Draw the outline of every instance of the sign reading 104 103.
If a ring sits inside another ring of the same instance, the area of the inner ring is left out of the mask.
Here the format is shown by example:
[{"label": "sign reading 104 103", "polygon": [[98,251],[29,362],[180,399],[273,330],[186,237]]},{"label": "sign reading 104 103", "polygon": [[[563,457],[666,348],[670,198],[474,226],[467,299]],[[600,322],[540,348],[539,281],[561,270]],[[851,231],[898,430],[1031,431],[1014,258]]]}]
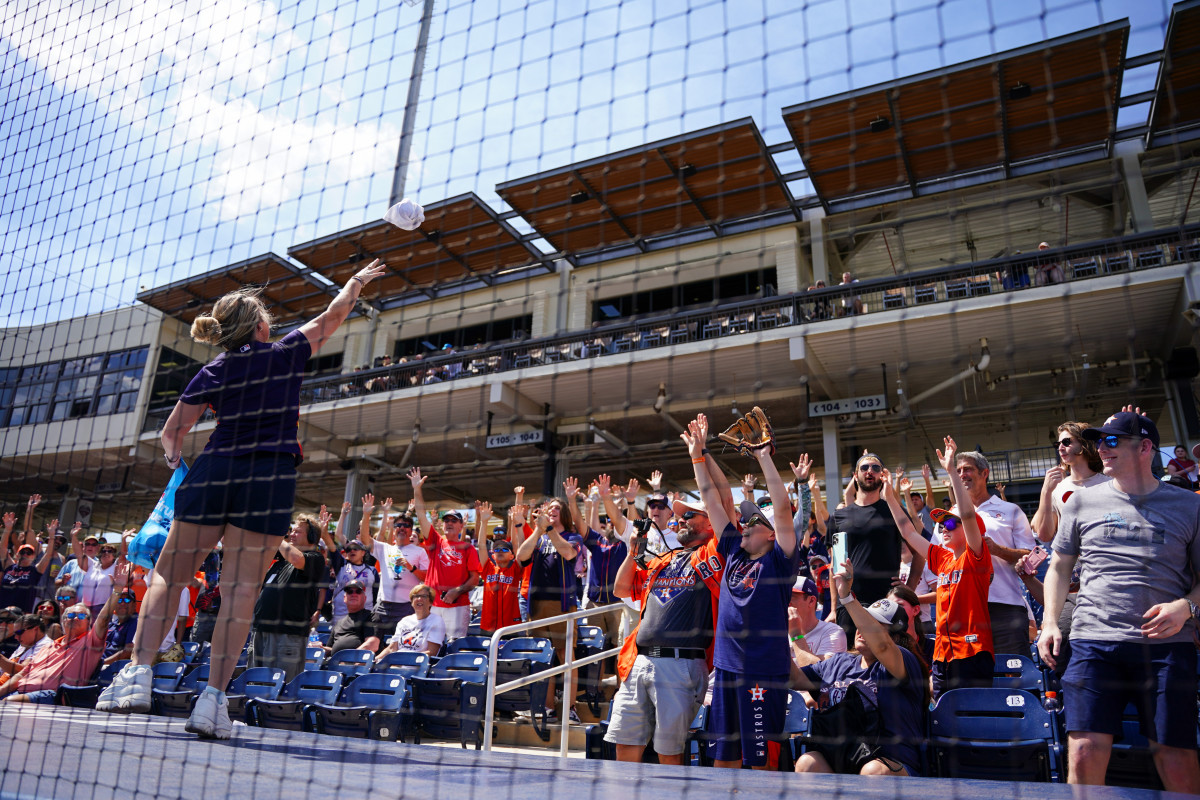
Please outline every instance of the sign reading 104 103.
[{"label": "sign reading 104 103", "polygon": [[887,409],[886,396],[882,394],[866,396],[833,400],[809,402],[809,417],[848,414],[883,410]]},{"label": "sign reading 104 103", "polygon": [[535,444],[543,442],[543,430],[538,428],[533,430],[516,433],[489,435],[486,440],[486,448],[499,448],[527,444]]}]

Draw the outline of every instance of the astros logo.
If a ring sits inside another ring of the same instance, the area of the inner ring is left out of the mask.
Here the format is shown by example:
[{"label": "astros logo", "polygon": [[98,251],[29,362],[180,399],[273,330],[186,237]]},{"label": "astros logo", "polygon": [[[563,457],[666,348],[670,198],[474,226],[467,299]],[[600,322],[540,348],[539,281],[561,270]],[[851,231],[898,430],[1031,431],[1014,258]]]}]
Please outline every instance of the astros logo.
[{"label": "astros logo", "polygon": [[756,686],[748,690],[750,692],[752,701],[763,701],[765,691],[756,684]]}]

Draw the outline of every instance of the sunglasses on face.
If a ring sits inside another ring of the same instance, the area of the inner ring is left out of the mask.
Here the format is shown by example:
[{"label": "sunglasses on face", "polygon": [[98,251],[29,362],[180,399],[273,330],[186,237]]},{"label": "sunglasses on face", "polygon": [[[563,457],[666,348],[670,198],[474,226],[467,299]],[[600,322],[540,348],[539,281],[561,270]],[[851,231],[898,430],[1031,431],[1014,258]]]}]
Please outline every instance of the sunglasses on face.
[{"label": "sunglasses on face", "polygon": [[952,531],[956,529],[961,525],[961,521],[953,517],[949,517],[939,524],[945,531]]},{"label": "sunglasses on face", "polygon": [[17,636],[23,635],[28,629],[24,629],[16,628],[13,632],[14,635]]},{"label": "sunglasses on face", "polygon": [[494,548],[492,552],[496,555],[507,554],[511,554],[513,551],[509,548]]},{"label": "sunglasses on face", "polygon": [[360,588],[346,588],[343,593],[349,595],[354,594],[363,594],[366,592]]},{"label": "sunglasses on face", "polygon": [[668,507],[665,502],[657,501],[652,501],[647,504],[647,509],[664,510]]},{"label": "sunglasses on face", "polygon": [[427,602],[432,602],[432,596],[424,594],[418,594],[410,599],[413,603],[417,600],[424,600]]},{"label": "sunglasses on face", "polygon": [[762,515],[754,514],[749,519],[741,521],[743,528],[748,528],[757,525],[761,525],[770,529],[771,525]]},{"label": "sunglasses on face", "polygon": [[1128,439],[1141,438],[1127,435],[1106,435],[1097,440],[1097,445],[1102,445],[1110,449],[1117,447],[1121,439]]},{"label": "sunglasses on face", "polygon": [[45,612],[49,612],[53,613],[56,609],[52,606],[48,605],[38,606],[38,612],[41,613]]},{"label": "sunglasses on face", "polygon": [[60,596],[56,596],[56,600],[61,603],[63,602],[67,602],[71,601],[75,599],[74,595],[62,595]]},{"label": "sunglasses on face", "polygon": [[1074,444],[1074,439],[1068,437],[1062,439],[1058,441],[1058,447],[1065,448],[1069,448]]},{"label": "sunglasses on face", "polygon": [[120,604],[126,604],[134,602],[134,598],[128,597],[121,597],[116,601]]},{"label": "sunglasses on face", "polygon": [[63,615],[64,620],[85,620],[89,619],[89,615],[85,612],[69,612]]},{"label": "sunglasses on face", "polygon": [[705,512],[693,511],[685,511],[681,516],[681,518],[686,521],[690,520],[697,517],[707,517],[707,514]]},{"label": "sunglasses on face", "polygon": [[98,543],[92,542],[85,542],[83,547],[99,547]]},{"label": "sunglasses on face", "polygon": [[863,472],[882,473],[883,467],[877,463],[869,463],[861,465],[860,464],[859,471]]},{"label": "sunglasses on face", "polygon": [[101,548],[99,552],[103,555],[107,554],[110,555],[116,555],[116,549],[106,548]]}]

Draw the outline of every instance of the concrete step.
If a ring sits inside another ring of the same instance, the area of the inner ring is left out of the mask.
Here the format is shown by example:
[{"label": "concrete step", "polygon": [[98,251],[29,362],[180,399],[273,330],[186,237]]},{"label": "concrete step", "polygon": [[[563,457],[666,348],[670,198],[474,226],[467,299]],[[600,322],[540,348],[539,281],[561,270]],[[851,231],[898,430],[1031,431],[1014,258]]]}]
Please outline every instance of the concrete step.
[{"label": "concrete step", "polygon": [[[541,748],[557,752],[560,745],[561,725],[555,722],[547,726],[551,739],[545,743],[537,734],[532,724],[527,721],[498,720],[494,723],[496,729],[493,741],[496,745],[536,749]],[[568,726],[568,747],[573,751],[582,751],[585,747],[585,725],[572,724]]]}]

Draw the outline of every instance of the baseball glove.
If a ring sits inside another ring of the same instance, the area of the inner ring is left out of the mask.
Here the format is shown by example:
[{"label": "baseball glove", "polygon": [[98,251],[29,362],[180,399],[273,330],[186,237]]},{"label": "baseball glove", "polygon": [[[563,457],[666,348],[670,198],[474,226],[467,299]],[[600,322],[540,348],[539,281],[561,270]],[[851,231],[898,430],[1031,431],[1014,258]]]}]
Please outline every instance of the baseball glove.
[{"label": "baseball glove", "polygon": [[761,408],[755,406],[751,412],[740,418],[725,431],[717,435],[721,440],[737,448],[740,453],[749,457],[753,457],[755,451],[769,446],[772,456],[775,452],[774,434],[769,420]]}]

